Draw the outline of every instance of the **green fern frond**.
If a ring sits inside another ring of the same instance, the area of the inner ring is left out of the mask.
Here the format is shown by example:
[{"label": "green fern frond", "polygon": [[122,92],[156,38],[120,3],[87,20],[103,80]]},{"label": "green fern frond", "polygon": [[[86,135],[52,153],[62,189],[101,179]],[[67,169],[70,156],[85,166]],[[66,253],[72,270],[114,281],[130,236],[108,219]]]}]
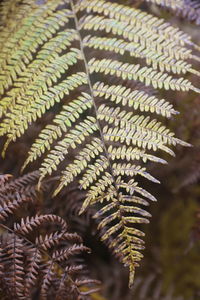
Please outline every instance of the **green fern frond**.
[{"label": "green fern frond", "polygon": [[[80,214],[90,205],[97,204],[98,210],[95,217],[99,219],[99,227],[102,238],[120,260],[130,271],[130,286],[133,282],[135,269],[142,257],[140,250],[144,249],[144,244],[141,238],[144,234],[135,228],[135,224],[148,223],[149,214],[143,206],[147,207],[149,200],[155,202],[156,198],[138,184],[136,176],[141,176],[155,183],[159,182],[147,170],[146,165],[148,161],[166,163],[162,158],[152,154],[153,151],[162,150],[174,156],[170,147],[175,145],[190,146],[180,140],[152,114],[170,118],[177,114],[172,104],[147,92],[143,86],[151,86],[156,89],[200,92],[189,80],[179,76],[188,72],[199,75],[188,60],[199,60],[193,53],[193,48],[199,48],[192,41],[189,35],[158,18],[137,9],[103,0],[91,0],[73,1],[51,0],[41,4],[31,0],[23,0],[19,8],[17,8],[18,0],[14,0],[12,5],[5,0],[3,5],[0,39],[2,47],[0,53],[0,90],[1,94],[0,107],[0,115],[2,119],[0,126],[0,135],[7,137],[3,152],[4,153],[9,143],[21,137],[33,123],[44,116],[50,109],[55,115],[51,123],[44,127],[32,145],[25,162],[24,167],[35,160],[41,159],[40,180],[56,171],[61,175],[55,194],[77,178],[82,189],[87,190]],[[114,59],[105,58],[106,52],[116,54]],[[120,85],[112,85],[112,79],[120,78]],[[143,83],[136,86],[136,81]],[[71,155],[74,148],[76,153]]]}]

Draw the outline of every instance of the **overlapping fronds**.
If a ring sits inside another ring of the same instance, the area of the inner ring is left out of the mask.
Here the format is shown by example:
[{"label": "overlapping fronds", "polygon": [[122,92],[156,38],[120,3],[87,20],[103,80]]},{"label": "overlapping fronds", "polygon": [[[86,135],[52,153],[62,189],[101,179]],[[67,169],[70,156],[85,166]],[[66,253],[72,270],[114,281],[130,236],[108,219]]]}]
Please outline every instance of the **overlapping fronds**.
[{"label": "overlapping fronds", "polygon": [[191,21],[195,21],[196,25],[200,25],[200,4],[198,0],[179,0],[175,1],[171,0],[146,0],[144,1],[154,3],[171,10],[176,14],[188,19]]},{"label": "overlapping fronds", "polygon": [[[35,174],[31,174],[25,178],[5,183],[10,178],[6,175],[1,175],[1,192],[0,199],[1,203],[0,216],[1,223],[0,252],[0,263],[1,267],[0,276],[0,291],[6,299],[32,299],[36,294],[40,295],[38,299],[64,299],[67,295],[67,299],[76,300],[79,296],[83,299],[88,299],[89,295],[98,289],[88,287],[91,285],[95,286],[98,282],[86,278],[83,274],[83,265],[77,262],[73,258],[83,252],[87,252],[90,250],[83,245],[81,237],[75,233],[70,233],[66,222],[58,216],[51,214],[38,214],[30,216],[18,218],[19,212],[25,204],[33,202],[36,205],[37,198],[27,196],[26,189],[22,194],[22,187],[27,188],[31,181],[34,181]],[[12,188],[9,195],[4,194],[4,198],[2,198],[3,191],[7,189],[8,185]],[[10,222],[13,217],[14,219],[12,225]]]},{"label": "overlapping fronds", "polygon": [[[81,213],[90,205],[99,203],[99,210],[95,215],[99,222],[103,240],[130,271],[130,286],[133,282],[135,268],[142,257],[140,250],[144,249],[143,233],[138,227],[143,223],[148,223],[149,214],[143,207],[148,206],[148,200],[155,202],[156,198],[138,184],[138,176],[156,183],[157,179],[150,175],[142,164],[151,161],[164,163],[166,161],[151,153],[160,149],[174,156],[174,152],[169,146],[188,145],[176,137],[160,120],[160,116],[169,117],[178,113],[168,101],[151,95],[141,87],[134,89],[137,80],[144,85],[158,89],[200,92],[183,74],[189,73],[199,76],[199,72],[193,68],[191,61],[200,59],[192,53],[198,46],[193,43],[189,35],[157,18],[140,10],[102,0],[63,1],[58,0],[39,5],[34,2],[13,31],[9,22],[2,25],[0,61],[1,65],[0,82],[2,97],[0,103],[2,120],[0,130],[0,134],[7,137],[3,152],[4,153],[9,143],[22,136],[28,129],[30,125],[49,111],[54,111],[55,117],[39,134],[30,150],[24,166],[41,157],[40,184],[45,177],[55,171],[60,171],[60,165],[65,165],[60,177],[60,183],[55,193],[72,182],[78,176],[81,189],[88,191],[82,207]],[[14,23],[22,16],[23,4],[20,9],[15,8]],[[1,10],[5,19],[7,9],[5,4],[5,10]],[[120,81],[119,85],[112,85],[115,79]],[[128,81],[131,87],[126,87]]]}]

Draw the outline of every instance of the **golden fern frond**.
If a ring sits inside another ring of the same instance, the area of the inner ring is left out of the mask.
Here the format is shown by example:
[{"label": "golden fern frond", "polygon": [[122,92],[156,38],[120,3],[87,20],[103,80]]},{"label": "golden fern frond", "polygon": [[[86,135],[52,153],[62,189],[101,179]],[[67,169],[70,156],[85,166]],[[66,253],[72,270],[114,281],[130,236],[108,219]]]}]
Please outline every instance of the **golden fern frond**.
[{"label": "golden fern frond", "polygon": [[176,79],[169,75],[165,73],[155,71],[151,68],[146,67],[142,67],[138,64],[134,65],[135,64],[123,63],[116,60],[106,59],[98,60],[94,58],[88,62],[90,73],[102,73],[106,74],[114,75],[123,79],[134,80],[139,80],[147,85],[153,85],[154,88],[165,88],[166,90],[170,89],[175,90],[187,91],[192,90],[196,91],[197,89],[193,86],[191,82],[186,79],[182,78]]},{"label": "golden fern frond", "polygon": [[40,169],[41,176],[41,180],[48,174],[50,175],[54,169],[55,171],[60,162],[64,160],[66,154],[68,154],[70,148],[75,149],[77,146],[77,144],[81,144],[85,141],[86,137],[93,135],[93,133],[97,131],[98,129],[97,123],[95,118],[91,116],[87,116],[87,118],[82,122],[81,122],[68,132],[64,138],[58,142],[58,143],[50,152],[43,162]]},{"label": "golden fern frond", "polygon": [[[72,123],[76,121],[80,116],[83,112],[92,106],[91,97],[87,93],[82,93],[82,96],[78,97],[78,99],[74,100],[67,106],[63,106],[62,110],[60,114],[56,115],[55,119],[53,120],[54,124],[46,126],[41,132],[38,138],[32,146],[29,152],[29,156],[24,165],[24,167],[30,162],[36,159],[44,153],[48,148],[48,151],[51,147],[50,145],[55,141],[61,138],[62,134],[66,132],[72,125]],[[65,83],[62,83],[63,90],[61,90],[63,94],[68,94],[69,90],[71,90],[79,85],[87,82],[86,78],[84,73],[76,74],[71,78],[69,77]],[[65,84],[69,81],[70,85]],[[36,110],[37,115],[39,110]],[[49,99],[52,101],[52,98]],[[57,94],[58,100],[59,98]]]},{"label": "golden fern frond", "polygon": [[189,35],[165,22],[161,19],[160,19],[138,9],[132,8],[127,6],[121,5],[114,3],[109,3],[104,0],[97,1],[99,0],[88,0],[86,1],[78,1],[77,6],[76,5],[77,11],[85,10],[89,13],[92,12],[104,15],[114,19],[120,21],[126,22],[144,30],[144,32],[148,32],[148,29],[152,29],[154,33],[162,33],[165,35],[165,39],[171,37],[173,41],[182,45],[190,41],[191,39]]},{"label": "golden fern frond", "polygon": [[135,110],[139,109],[142,113],[143,111],[147,112],[161,114],[162,116],[170,118],[173,114],[177,114],[180,112],[175,111],[173,107],[170,103],[163,99],[159,99],[155,96],[151,96],[147,93],[141,90],[135,90],[129,89],[124,86],[118,85],[108,85],[101,82],[96,82],[93,87],[94,96],[99,97],[104,97],[106,101],[107,99],[123,106],[127,106]]},{"label": "golden fern frond", "polygon": [[[21,100],[26,95],[29,89],[30,85],[39,80],[41,80],[41,76],[45,76],[45,71],[47,72],[48,63],[51,64],[57,59],[59,63],[59,58],[58,54],[69,47],[73,40],[77,39],[76,34],[73,30],[66,30],[61,32],[58,32],[57,36],[49,41],[50,42],[45,43],[41,50],[38,53],[35,60],[32,62],[22,74],[24,78],[17,78],[15,86],[11,91],[7,93],[7,97],[4,97],[3,101],[1,101],[0,106],[0,112],[1,116],[6,113],[8,108],[12,107],[16,103],[16,99]],[[48,67],[48,74],[50,70]]]},{"label": "golden fern frond", "polygon": [[[50,87],[58,81],[62,74],[66,72],[71,65],[75,64],[80,57],[80,53],[78,49],[70,49],[73,50],[64,55],[60,56],[56,54],[52,57],[50,61],[46,60],[46,66],[43,68],[42,73],[35,77],[31,82],[32,90],[23,91],[23,97],[18,97],[18,101],[15,104],[13,108],[14,112],[14,115],[16,115],[18,110],[19,110],[18,114],[21,115],[21,110],[26,108],[28,110],[32,103],[33,102],[43,95],[44,92],[48,90],[48,87]],[[9,117],[12,119],[12,107],[10,107]],[[28,102],[27,100],[28,97]]]},{"label": "golden fern frond", "polygon": [[[23,0],[19,10],[15,5],[19,2],[15,0],[12,17],[13,23],[5,20],[12,8],[6,1],[3,12],[2,32],[0,38],[3,46],[0,55],[0,89],[1,93],[0,112],[2,119],[0,127],[0,134],[7,137],[3,152],[4,153],[9,143],[21,137],[28,129],[30,125],[50,110],[55,114],[51,123],[46,125],[32,145],[24,166],[41,157],[40,184],[44,177],[58,171],[62,162],[60,181],[55,193],[57,193],[77,177],[81,188],[86,190],[86,197],[81,209],[82,213],[89,205],[96,204],[100,208],[94,217],[98,218],[102,238],[130,271],[130,286],[133,282],[135,268],[142,257],[140,251],[145,247],[142,239],[143,233],[137,229],[135,224],[148,223],[149,213],[142,207],[148,205],[148,201],[156,201],[155,197],[139,185],[135,178],[139,176],[156,183],[159,181],[148,173],[146,166],[140,165],[141,160],[143,165],[149,161],[166,163],[164,160],[152,154],[153,151],[162,150],[174,156],[170,146],[178,145],[189,146],[177,138],[169,129],[156,119],[155,114],[170,118],[177,113],[169,102],[148,93],[143,86],[151,86],[156,89],[200,92],[188,79],[181,77],[188,72],[200,75],[187,60],[200,60],[193,53],[193,49],[199,49],[187,34],[160,19],[140,10],[103,0],[91,0],[73,1],[51,0],[44,4],[38,4],[32,0]],[[114,53],[116,58],[105,58],[105,53]],[[120,79],[120,85],[112,85],[112,79]],[[77,153],[71,155],[75,148]],[[137,86],[136,81],[142,82]],[[15,28],[12,24],[18,23]]]},{"label": "golden fern frond", "polygon": [[168,72],[172,72],[175,74],[179,74],[183,73],[184,74],[188,72],[198,75],[200,74],[197,70],[192,69],[191,65],[186,62],[182,60],[174,61],[173,57],[169,57],[165,54],[157,53],[156,54],[154,49],[141,49],[141,45],[138,43],[129,43],[124,40],[119,39],[115,38],[93,37],[87,36],[83,41],[84,45],[90,48],[98,49],[103,50],[114,52],[118,54],[124,55],[125,52],[128,52],[132,56],[146,59],[146,63],[153,66],[151,67],[155,70],[159,68],[162,72],[166,71]]},{"label": "golden fern frond", "polygon": [[142,160],[145,164],[149,159],[149,161],[158,162],[164,164],[168,163],[164,160],[160,158],[150,154],[146,153],[145,150],[139,149],[141,148],[123,146],[121,147],[113,147],[111,144],[108,148],[108,153],[112,160],[120,159],[129,161],[133,160]]},{"label": "golden fern frond", "polygon": [[[28,127],[30,123],[34,121],[38,118],[45,114],[46,110],[55,105],[56,102],[60,102],[63,96],[67,95],[76,88],[88,82],[85,73],[79,72],[70,76],[65,80],[58,84],[48,89],[46,88],[44,92],[36,89],[35,92],[36,96],[31,96],[29,104],[27,100],[23,106],[23,102],[18,105],[15,105],[13,109],[10,113],[7,113],[6,117],[1,125],[0,131],[0,135],[4,135],[7,133],[8,138],[7,142],[4,147],[3,154],[11,141],[15,141],[17,137],[20,137],[25,131]],[[22,121],[21,116],[24,116]],[[42,95],[40,97],[38,93]]]},{"label": "golden fern frond", "polygon": [[[19,40],[20,36],[15,33],[17,37],[13,44],[12,37],[10,43],[6,43],[2,50],[3,56],[3,62],[0,62],[2,70],[1,75],[0,73],[2,83],[0,89],[2,93],[12,85],[14,80],[26,69],[26,63],[30,62],[33,58],[33,55],[40,44],[43,44],[43,42],[48,40],[48,38],[53,36],[60,28],[66,24],[68,20],[67,15],[68,17],[68,12],[56,12],[54,15],[40,21],[40,23],[38,19],[38,24],[32,24],[33,28],[24,40],[22,39],[19,49],[15,44]],[[10,50],[15,45],[15,53],[13,54]]]},{"label": "golden fern frond", "polygon": [[[150,121],[150,117],[146,117],[138,115],[133,114],[132,112],[128,112],[128,113],[124,110],[120,110],[120,107],[114,108],[107,107],[107,106],[103,104],[98,108],[98,119],[106,121],[109,124],[113,124],[113,128],[115,126],[121,129],[125,129],[128,137],[129,130],[133,133],[135,132],[143,134],[144,136],[148,136],[150,140],[152,135],[154,139],[159,141],[164,144],[175,145],[179,143],[186,146],[186,143],[183,142],[174,137],[174,134],[167,129],[161,122],[158,122],[154,119]],[[126,136],[122,136],[120,137],[126,139]],[[116,131],[116,135],[118,134]]]},{"label": "golden fern frond", "polygon": [[88,167],[89,162],[96,157],[99,157],[100,153],[104,152],[104,149],[103,149],[101,140],[98,138],[94,138],[91,142],[84,147],[75,158],[73,162],[74,163],[69,164],[67,168],[63,173],[63,180],[62,185],[67,185],[74,180],[74,178],[83,172],[84,169]]}]

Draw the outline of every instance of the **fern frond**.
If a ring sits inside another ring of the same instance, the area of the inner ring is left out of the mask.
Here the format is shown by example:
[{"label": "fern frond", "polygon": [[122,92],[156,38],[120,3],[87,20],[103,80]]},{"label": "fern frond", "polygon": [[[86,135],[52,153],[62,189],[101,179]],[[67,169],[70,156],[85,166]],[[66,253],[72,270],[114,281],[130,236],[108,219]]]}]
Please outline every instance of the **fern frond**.
[{"label": "fern frond", "polygon": [[162,99],[161,100],[154,96],[150,96],[149,94],[139,90],[128,89],[124,86],[118,85],[107,85],[102,82],[98,82],[93,86],[94,94],[95,96],[104,97],[105,100],[109,99],[117,104],[120,104],[124,106],[127,106],[135,110],[139,109],[142,113],[143,111],[147,112],[156,113],[169,118],[174,114],[178,114],[178,112],[174,110],[172,104]]},{"label": "fern frond", "polygon": [[34,230],[36,228],[38,228],[44,224],[42,223],[52,223],[50,222],[57,224],[61,226],[62,230],[66,230],[67,229],[67,225],[65,221],[61,218],[58,216],[52,215],[48,214],[50,215],[36,215],[36,216],[29,218],[28,216],[25,220],[23,219],[21,220],[21,224],[17,223],[14,226],[14,232],[18,233],[23,235],[28,234]]},{"label": "fern frond", "polygon": [[93,58],[88,62],[89,68],[91,73],[102,73],[106,74],[114,75],[123,79],[134,80],[139,80],[147,85],[151,85],[155,88],[165,88],[166,90],[173,89],[171,90],[187,91],[192,90],[196,91],[197,89],[188,80],[183,78],[175,79],[168,75],[164,73],[158,72],[150,68],[146,67],[142,67],[138,64],[136,65],[125,63],[120,62],[115,60],[107,59],[98,60]]},{"label": "fern frond", "polygon": [[60,162],[64,159],[64,155],[68,154],[69,148],[76,148],[76,145],[79,144],[83,143],[85,141],[86,137],[91,135],[98,130],[96,119],[91,116],[88,116],[84,121],[75,126],[75,128],[70,130],[63,139],[64,140],[59,141],[55,147],[56,148],[51,150],[47,158],[45,158],[43,163],[42,164],[40,169],[41,175],[41,181],[47,174],[51,174],[53,170],[56,170]]},{"label": "fern frond", "polygon": [[[82,96],[78,97],[78,99],[72,101],[69,106],[63,106],[61,113],[57,115],[53,121],[55,123],[52,125],[47,125],[41,132],[38,138],[32,146],[29,152],[29,156],[24,165],[23,168],[29,163],[41,156],[47,148],[48,150],[52,147],[50,145],[55,141],[62,136],[62,134],[67,132],[67,131],[72,125],[79,117],[81,113],[82,113],[86,110],[91,107],[91,99],[89,95],[85,93],[82,93]],[[69,90],[73,89],[79,85],[86,83],[84,73],[67,79],[70,84],[66,85],[64,90],[61,92],[68,94]],[[52,102],[52,98],[51,99]]]},{"label": "fern frond", "polygon": [[142,28],[139,28],[124,22],[117,21],[116,19],[111,19],[105,18],[101,16],[88,16],[83,19],[81,25],[82,29],[92,31],[90,30],[99,31],[106,31],[106,33],[111,33],[129,40],[131,42],[136,43],[136,49],[139,42],[140,48],[138,48],[138,54],[140,49],[140,51],[149,50],[145,52],[153,50],[159,56],[165,54],[166,56],[184,60],[186,59],[193,58],[191,54],[191,50],[185,47],[178,44],[174,41],[167,40],[159,35],[158,35],[156,40],[155,36],[149,31],[144,33]]},{"label": "fern frond", "polygon": [[14,106],[16,102],[16,98],[18,103],[23,99],[25,95],[29,96],[30,94],[29,88],[31,84],[35,83],[39,80],[41,80],[42,76],[46,75],[45,71],[49,73],[50,71],[50,66],[54,63],[55,65],[55,59],[59,62],[59,58],[58,54],[59,54],[68,47],[71,46],[72,41],[77,39],[76,33],[72,30],[64,30],[66,31],[59,32],[56,37],[53,38],[42,46],[42,49],[38,53],[34,61],[28,65],[27,69],[21,74],[22,77],[16,79],[15,88],[8,92],[1,102],[0,107],[1,111],[1,116],[7,112],[7,109]]},{"label": "fern frond", "polygon": [[9,262],[10,267],[7,270],[8,273],[10,273],[7,283],[9,290],[9,294],[13,297],[17,297],[17,299],[25,299],[22,291],[23,289],[23,278],[25,274],[23,263],[23,242],[22,238],[12,235],[10,239],[9,238],[5,248],[4,251],[7,255],[3,257],[4,263]]},{"label": "fern frond", "polygon": [[[19,98],[18,103],[16,103],[13,109],[11,108],[9,113],[7,113],[7,117],[2,125],[2,134],[6,134],[8,131],[12,131],[13,127],[16,127],[12,123],[20,124],[21,120],[21,115],[24,114],[30,122],[35,121],[36,119],[38,108],[37,101],[39,101],[42,95],[47,103],[45,108],[41,107],[39,110],[38,116],[41,116],[42,112],[47,108],[49,103],[47,100],[49,95],[48,96],[48,88],[53,86],[61,76],[61,74],[65,73],[71,65],[75,64],[79,58],[80,51],[76,49],[72,49],[72,51],[67,53],[67,54],[60,57],[55,56],[51,62],[46,68],[44,68],[42,75],[37,78],[32,84],[32,88],[31,93],[28,89],[28,95],[26,94],[21,98]],[[68,90],[68,82],[63,82],[62,85],[66,84],[66,90]],[[58,87],[52,88],[53,92],[55,88],[55,91],[59,90],[59,85]],[[27,115],[29,114],[33,115],[32,119]],[[71,78],[68,79],[69,83]],[[51,89],[49,89],[49,92],[51,92]],[[40,105],[42,104],[40,101]]]},{"label": "fern frond", "polygon": [[[129,131],[140,133],[146,136],[150,137],[152,135],[155,140],[160,140],[162,143],[171,145],[171,144],[175,145],[182,142],[172,136],[175,134],[171,132],[164,126],[163,126],[161,122],[157,122],[155,119],[150,121],[151,118],[132,114],[132,112],[121,111],[119,107],[114,109],[106,106],[107,105],[102,104],[99,108],[98,112],[98,116],[99,120],[103,120],[109,124],[113,124],[113,125],[122,129],[126,129],[127,135]],[[183,145],[187,145],[184,142]],[[120,137],[123,138],[123,135]]]},{"label": "fern frond", "polygon": [[[46,18],[46,17],[51,15],[57,8],[60,3],[65,4],[61,1],[48,2],[45,6],[39,6],[31,0],[19,1],[13,1],[5,0],[0,3],[1,7],[0,11],[1,17],[1,24],[2,34],[0,40],[2,44],[10,37],[15,38],[16,33],[20,34],[20,38],[24,36],[28,32],[35,21],[35,15],[42,19]],[[17,23],[13,22],[9,22],[14,19],[18,22]],[[20,6],[19,4],[20,1]]]},{"label": "fern frond", "polygon": [[146,173],[146,168],[143,168],[139,166],[133,165],[130,163],[126,164],[125,162],[124,164],[118,163],[114,163],[113,166],[114,175],[116,176],[123,175],[131,176],[132,177],[138,175],[142,176],[155,183],[160,183],[159,181],[152,176],[147,172]]},{"label": "fern frond", "polygon": [[[102,142],[98,138],[94,138],[94,140],[92,140],[90,144],[87,144],[83,150],[79,152],[79,153],[75,158],[74,162],[73,163],[68,165],[65,171],[63,171],[63,175],[61,181],[63,181],[62,186],[66,185],[73,181],[75,177],[79,175],[84,169],[88,167],[88,163],[93,159],[98,156],[104,151],[102,146]],[[58,190],[58,188],[56,192],[57,194]]]},{"label": "fern frond", "polygon": [[87,36],[83,42],[86,47],[97,49],[104,50],[117,53],[123,56],[126,51],[132,56],[138,58],[142,58],[146,59],[146,63],[153,66],[151,67],[156,70],[159,68],[161,72],[167,71],[168,72],[172,72],[175,74],[184,74],[188,72],[195,74],[199,76],[200,74],[197,70],[192,69],[191,65],[186,62],[182,60],[177,60],[175,63],[173,58],[161,53],[155,53],[155,49],[141,49],[141,45],[138,43],[129,43],[124,40],[115,38],[111,38],[93,37]]},{"label": "fern frond", "polygon": [[114,160],[118,159],[119,160],[128,160],[126,161],[142,160],[145,164],[148,160],[151,161],[160,163],[164,164],[168,163],[166,161],[160,158],[153,155],[147,153],[143,150],[138,148],[132,147],[128,147],[124,145],[125,146],[119,147],[113,147],[111,144],[108,149],[108,152],[111,159]]},{"label": "fern frond", "polygon": [[[17,75],[20,75],[26,68],[26,64],[30,62],[33,58],[33,54],[35,53],[37,49],[43,42],[47,41],[49,37],[53,37],[53,36],[60,27],[67,23],[68,18],[69,14],[67,10],[66,12],[56,12],[55,16],[51,16],[46,20],[42,20],[42,22],[37,22],[40,24],[34,24],[33,29],[28,35],[29,39],[25,38],[25,40],[20,43],[20,48],[15,47],[15,53],[13,54],[9,51],[15,44],[13,42],[6,47],[2,49],[2,53],[6,52],[3,58],[3,64],[1,64],[2,70],[0,75],[1,81],[0,90],[3,94],[5,90],[9,88],[17,78]],[[20,37],[17,36],[16,43]]]},{"label": "fern frond", "polygon": [[109,166],[109,163],[106,157],[104,156],[100,156],[100,158],[96,159],[95,163],[87,166],[87,171],[83,175],[80,181],[79,181],[82,188],[85,189],[86,189],[100,176],[101,172],[104,173]]},{"label": "fern frond", "polygon": [[9,202],[4,202],[1,204],[0,205],[0,209],[1,213],[0,216],[0,220],[1,222],[5,221],[8,217],[10,215],[15,211],[20,208],[23,204],[29,202],[30,200],[29,198],[25,197],[16,196],[16,200],[12,201],[14,202],[7,201]]},{"label": "fern frond", "polygon": [[99,1],[95,0],[88,0],[86,1],[79,1],[76,7],[78,11],[85,10],[88,12],[92,12],[102,14],[111,18],[131,24],[143,30],[145,34],[150,28],[154,34],[157,33],[163,34],[165,39],[171,37],[172,40],[182,45],[191,41],[191,37],[187,34],[177,28],[175,28],[169,24],[164,22],[163,20],[149,14],[138,9],[132,8],[126,6],[113,3],[109,3],[104,0]]},{"label": "fern frond", "polygon": [[[152,151],[162,150],[174,156],[170,146],[178,145],[190,146],[174,136],[172,132],[153,116],[154,113],[166,117],[178,114],[170,103],[147,92],[143,86],[151,86],[156,89],[200,92],[188,79],[179,76],[188,72],[200,75],[187,60],[199,59],[193,55],[193,49],[197,49],[189,35],[158,18],[140,10],[104,0],[83,0],[78,2],[57,0],[42,4],[27,0],[31,5],[27,12],[13,31],[13,24],[4,22],[9,10],[5,5],[3,30],[0,39],[3,46],[0,55],[0,62],[2,69],[0,76],[0,88],[2,95],[0,103],[0,113],[3,118],[0,129],[0,134],[7,137],[3,153],[11,141],[21,137],[32,123],[43,117],[50,109],[55,115],[51,124],[47,124],[33,144],[24,165],[41,158],[39,187],[45,177],[62,168],[59,184],[55,194],[78,177],[80,186],[87,192],[80,213],[94,204],[101,209],[96,214],[102,234],[102,238],[130,271],[130,286],[133,282],[135,268],[142,257],[141,251],[144,247],[141,237],[143,233],[135,228],[136,224],[147,223],[150,214],[140,206],[147,206],[149,200],[154,202],[156,198],[138,184],[137,175],[157,183],[157,179],[148,173],[146,166],[140,166],[140,160],[145,164],[149,161],[165,163],[163,159],[153,155]],[[54,261],[68,257],[65,251],[56,251],[46,265],[42,293],[44,300],[50,285],[54,286],[56,273]],[[27,234],[45,222],[56,222],[56,218],[48,215],[24,219],[22,224],[15,225],[15,233]],[[55,245],[57,239],[62,240],[61,234],[57,233],[41,238],[36,241],[44,250]],[[13,23],[17,23],[23,13],[23,5],[13,18]],[[64,273],[60,283],[61,295],[66,282]],[[104,58],[106,51],[116,55],[114,59]],[[120,85],[112,85],[112,79],[120,79]],[[69,163],[68,158],[75,148],[77,152],[74,155]],[[72,254],[81,248],[69,248]],[[137,85],[135,81],[143,83]]]},{"label": "fern frond", "polygon": [[[131,144],[144,149],[152,150],[156,151],[160,149],[168,153],[173,156],[174,156],[174,152],[168,147],[164,145],[166,144],[160,139],[159,134],[157,137],[159,138],[156,138],[152,139],[152,134],[148,135],[148,132],[146,132],[140,133],[133,129],[134,130],[128,130],[128,133],[126,129],[126,128],[119,129],[118,127],[110,128],[106,125],[103,130],[105,140],[111,142],[115,142],[126,143],[127,146],[131,145]],[[179,140],[174,140],[175,144],[176,145]],[[188,145],[184,143],[183,145]],[[182,141],[179,142],[182,144]]]},{"label": "fern frond", "polygon": [[25,285],[25,292],[26,297],[29,297],[31,291],[37,283],[37,278],[40,272],[40,268],[39,265],[42,259],[42,255],[38,247],[32,248],[34,247],[28,247],[27,258],[27,270],[26,277],[24,285]]},{"label": "fern frond", "polygon": [[[81,72],[82,73],[77,73],[70,76],[65,80],[61,83],[56,86],[52,87],[47,91],[39,97],[37,96],[32,98],[30,102],[27,106],[20,105],[15,107],[16,111],[16,116],[18,116],[18,119],[15,119],[15,109],[12,114],[10,114],[11,118],[6,118],[2,124],[2,128],[0,128],[0,135],[4,135],[7,131],[8,138],[7,142],[4,147],[3,154],[4,154],[10,142],[14,141],[24,133],[28,127],[30,123],[34,121],[38,118],[45,114],[46,110],[50,108],[56,104],[54,103],[59,103],[64,95],[67,95],[76,88],[86,83],[86,79],[85,74]],[[26,116],[22,119],[22,113]],[[46,134],[50,134],[48,129]]]},{"label": "fern frond", "polygon": [[[98,281],[86,278],[83,273],[83,265],[79,264],[74,258],[82,252],[89,252],[90,250],[82,244],[82,239],[78,234],[68,232],[68,225],[61,217],[54,215],[38,215],[23,217],[20,216],[20,220],[15,221],[18,217],[17,211],[20,206],[15,203],[23,205],[25,202],[19,200],[18,196],[21,192],[23,183],[26,187],[26,183],[24,179],[18,179],[17,184],[12,186],[14,199],[6,200],[10,209],[8,213],[13,218],[14,222],[12,225],[11,219],[4,218],[5,213],[1,208],[0,219],[5,222],[0,224],[1,229],[0,242],[0,278],[2,270],[4,280],[1,280],[0,289],[4,291],[8,298],[21,299],[33,299],[33,294],[36,292],[41,299],[60,299],[60,293],[59,286],[62,285],[62,292],[68,294],[68,298],[75,299],[85,295],[82,292],[83,284],[87,289],[88,295],[98,290],[97,287]],[[35,200],[28,198],[26,202],[30,204]],[[28,184],[30,184],[31,174],[27,179]],[[51,226],[51,233],[49,234],[47,230]],[[24,199],[26,195],[24,186]],[[6,190],[4,185],[2,189]],[[91,290],[90,285],[94,287]]]}]

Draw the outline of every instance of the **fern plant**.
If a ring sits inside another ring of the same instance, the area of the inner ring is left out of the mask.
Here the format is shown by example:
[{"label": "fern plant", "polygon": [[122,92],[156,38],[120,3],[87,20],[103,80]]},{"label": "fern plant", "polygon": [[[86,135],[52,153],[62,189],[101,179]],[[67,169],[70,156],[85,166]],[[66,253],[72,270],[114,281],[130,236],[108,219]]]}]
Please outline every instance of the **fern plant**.
[{"label": "fern plant", "polygon": [[[24,164],[23,169],[32,162],[41,159],[39,186],[44,178],[57,170],[60,178],[55,194],[78,178],[80,187],[87,192],[80,213],[84,212],[88,206],[96,204],[97,211],[93,217],[98,219],[102,239],[125,266],[129,267],[130,275],[129,285],[133,284],[135,269],[142,257],[140,250],[144,249],[143,234],[139,224],[148,223],[150,214],[145,210],[150,201],[156,201],[155,197],[138,184],[138,176],[156,183],[160,182],[147,172],[146,165],[148,161],[166,164],[165,160],[153,153],[161,150],[169,154],[175,155],[171,147],[176,145],[189,146],[174,135],[161,121],[161,117],[169,118],[177,114],[172,104],[152,93],[152,89],[192,92],[200,92],[185,76],[186,72],[199,76],[199,72],[188,61],[199,61],[199,57],[192,50],[199,50],[199,46],[192,41],[189,35],[154,16],[135,8],[103,0],[84,0],[80,1],[66,0],[39,1],[27,0],[6,1],[1,2],[0,65],[0,89],[1,93],[0,108],[1,121],[0,128],[0,135],[5,137],[6,141],[2,152],[4,156],[8,145],[28,132],[29,126],[50,111],[55,112],[52,121],[45,126],[33,143]],[[76,154],[72,156],[75,148]]]},{"label": "fern plant", "polygon": [[[65,220],[58,216],[53,214],[30,213],[30,208],[39,207],[39,196],[35,189],[35,180],[39,172],[34,172],[14,180],[10,180],[11,175],[1,175],[0,180],[0,226],[1,230],[0,245],[0,294],[2,299],[35,299],[32,297],[43,300],[48,299],[62,299],[67,296],[67,299],[94,299],[89,296],[98,290],[97,285],[98,281],[90,279],[85,276],[84,265],[78,261],[78,256],[83,252],[90,252],[89,248],[83,245],[82,239],[78,234],[69,232],[68,225]],[[25,212],[25,217],[22,211],[22,207],[26,207]]]}]

